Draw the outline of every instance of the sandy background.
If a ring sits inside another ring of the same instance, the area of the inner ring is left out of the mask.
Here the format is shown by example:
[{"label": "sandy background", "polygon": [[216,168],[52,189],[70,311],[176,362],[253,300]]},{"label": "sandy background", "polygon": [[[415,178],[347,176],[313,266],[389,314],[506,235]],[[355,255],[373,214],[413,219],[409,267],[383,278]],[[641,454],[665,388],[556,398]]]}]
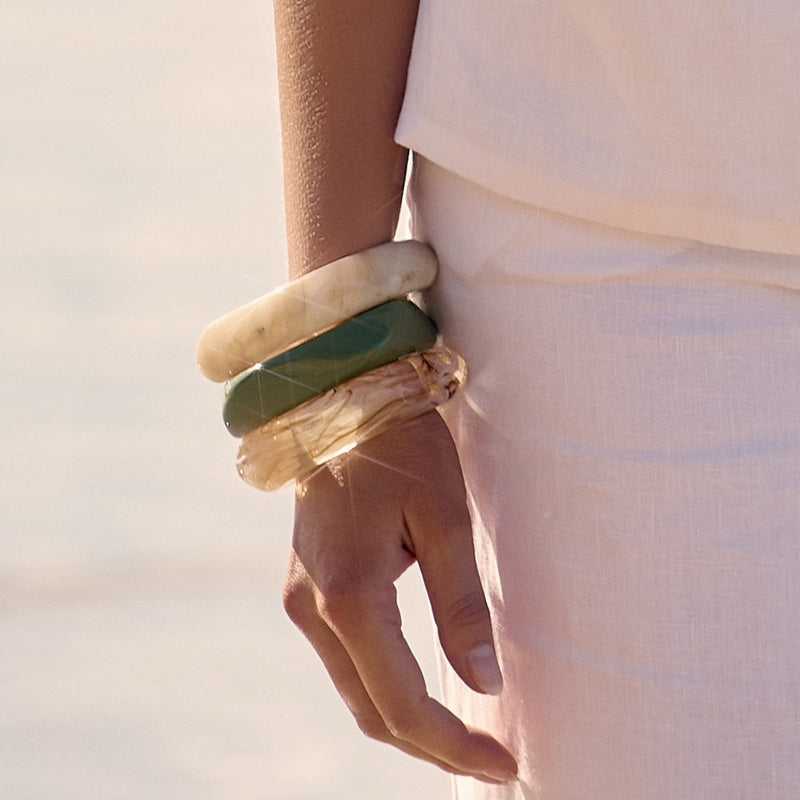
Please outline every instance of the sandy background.
[{"label": "sandy background", "polygon": [[[278,595],[290,532],[292,490],[263,495],[241,483],[234,471],[235,442],[220,424],[220,388],[202,379],[193,362],[195,339],[207,321],[284,281],[284,253],[270,3],[264,2],[89,0],[6,0],[0,4],[0,321],[4,389],[0,401],[4,434],[0,486],[0,797],[10,800],[157,799],[422,800],[448,797],[448,780],[438,772],[361,738],[309,647],[283,616]],[[403,584],[410,634],[432,675],[428,616],[416,577]]]}]

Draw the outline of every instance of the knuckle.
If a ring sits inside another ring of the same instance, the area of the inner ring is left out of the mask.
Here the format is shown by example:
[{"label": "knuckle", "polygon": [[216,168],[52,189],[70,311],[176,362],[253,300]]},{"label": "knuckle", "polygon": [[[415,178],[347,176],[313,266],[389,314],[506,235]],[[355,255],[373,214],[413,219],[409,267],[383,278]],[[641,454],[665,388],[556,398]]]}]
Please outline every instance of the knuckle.
[{"label": "knuckle", "polygon": [[411,742],[415,741],[420,729],[420,724],[419,717],[414,713],[414,709],[410,707],[394,709],[384,716],[385,727],[390,735],[395,738],[404,741]]},{"label": "knuckle", "polygon": [[376,713],[368,714],[356,715],[355,720],[358,727],[362,734],[369,738],[379,742],[387,743],[391,741],[392,737],[386,725],[381,717]]},{"label": "knuckle", "polygon": [[282,588],[282,604],[285,612],[291,621],[302,630],[308,625],[310,620],[316,613],[312,589],[307,574],[297,558],[292,554]]},{"label": "knuckle", "polygon": [[289,618],[296,626],[301,627],[308,616],[310,603],[307,591],[305,587],[287,580],[284,584],[282,595],[282,603],[285,612]]},{"label": "knuckle", "polygon": [[329,580],[323,588],[318,587],[316,602],[319,615],[336,630],[359,620],[365,607],[367,590],[363,582],[351,579]]},{"label": "knuckle", "polygon": [[448,618],[449,622],[452,627],[461,629],[490,623],[490,616],[487,604],[482,591],[477,590],[461,596],[449,609]]},{"label": "knuckle", "polygon": [[306,573],[294,551],[292,551],[289,560],[282,588],[282,601],[283,607],[290,619],[294,622],[301,616],[308,603]]}]

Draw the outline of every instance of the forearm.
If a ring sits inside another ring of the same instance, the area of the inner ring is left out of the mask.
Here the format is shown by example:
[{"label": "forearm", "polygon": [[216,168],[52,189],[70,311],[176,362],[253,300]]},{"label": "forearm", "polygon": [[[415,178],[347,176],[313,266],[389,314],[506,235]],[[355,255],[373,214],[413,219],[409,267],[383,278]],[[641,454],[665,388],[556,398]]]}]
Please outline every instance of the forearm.
[{"label": "forearm", "polygon": [[274,0],[283,141],[284,183],[290,274],[294,277],[335,259],[393,238],[399,212],[408,153],[394,142],[394,130],[402,102],[418,0]]}]

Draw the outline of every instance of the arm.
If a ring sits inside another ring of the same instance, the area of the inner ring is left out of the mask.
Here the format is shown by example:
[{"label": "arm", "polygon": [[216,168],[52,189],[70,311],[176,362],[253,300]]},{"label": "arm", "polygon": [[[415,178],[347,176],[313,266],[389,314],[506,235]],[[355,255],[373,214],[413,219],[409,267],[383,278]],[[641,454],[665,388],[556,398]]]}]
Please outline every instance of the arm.
[{"label": "arm", "polygon": [[[475,564],[470,523],[459,462],[451,438],[440,416],[433,412],[366,443],[341,460],[337,474],[324,468],[304,481],[298,493],[292,554],[284,592],[286,610],[312,643],[361,728],[367,734],[451,771],[494,782],[512,779],[516,766],[510,754],[489,735],[470,729],[427,694],[421,672],[402,635],[393,582],[416,559],[420,565],[445,653],[462,679],[476,691],[500,691],[501,681],[494,654],[491,624]],[[416,14],[416,2],[375,2],[371,0],[276,0],[275,7],[283,133],[286,204],[291,272],[294,276],[392,237],[399,212],[407,154],[392,139],[401,103]]]},{"label": "arm", "polygon": [[401,107],[417,9],[414,0],[400,2],[360,0],[274,0],[283,137],[284,181],[290,268],[293,277],[343,256],[392,239],[399,214],[408,152],[393,141],[394,129]]}]

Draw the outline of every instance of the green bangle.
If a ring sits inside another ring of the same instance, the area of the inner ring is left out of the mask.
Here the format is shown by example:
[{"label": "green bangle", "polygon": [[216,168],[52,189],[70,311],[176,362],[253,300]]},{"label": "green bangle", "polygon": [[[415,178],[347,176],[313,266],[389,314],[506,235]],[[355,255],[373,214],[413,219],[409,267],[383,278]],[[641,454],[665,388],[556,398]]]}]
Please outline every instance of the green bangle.
[{"label": "green bangle", "polygon": [[226,383],[223,417],[229,432],[235,436],[242,436],[278,416],[350,379],[409,354],[427,349],[436,342],[435,326],[416,305],[407,300],[393,300],[371,309],[269,360],[250,368]]}]

